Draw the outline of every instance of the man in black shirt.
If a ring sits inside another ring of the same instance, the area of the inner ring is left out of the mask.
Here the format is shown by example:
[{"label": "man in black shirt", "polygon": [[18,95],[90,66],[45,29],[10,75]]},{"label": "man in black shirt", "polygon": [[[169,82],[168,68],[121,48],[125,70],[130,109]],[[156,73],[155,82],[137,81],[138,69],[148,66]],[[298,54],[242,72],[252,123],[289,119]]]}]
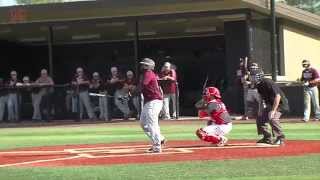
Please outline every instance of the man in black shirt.
[{"label": "man in black shirt", "polygon": [[[280,118],[283,113],[289,111],[289,107],[287,99],[283,92],[275,82],[270,79],[264,78],[262,71],[260,72],[252,72],[253,77],[252,80],[254,84],[255,84],[260,95],[262,100],[262,104],[259,110],[257,121],[256,120],[258,130],[258,134],[262,134],[263,138],[256,143],[262,143],[279,145],[283,145],[285,136],[282,130],[280,123]],[[267,123],[269,123],[272,129],[272,133],[269,132]],[[272,141],[272,134],[274,135],[276,140]]]}]

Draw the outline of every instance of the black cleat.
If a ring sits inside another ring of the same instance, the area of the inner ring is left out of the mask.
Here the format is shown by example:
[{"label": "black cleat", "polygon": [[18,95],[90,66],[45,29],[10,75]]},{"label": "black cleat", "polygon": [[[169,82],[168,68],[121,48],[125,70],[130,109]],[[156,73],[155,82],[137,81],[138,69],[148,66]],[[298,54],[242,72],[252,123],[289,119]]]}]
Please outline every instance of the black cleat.
[{"label": "black cleat", "polygon": [[165,147],[165,146],[167,142],[166,138],[165,140],[164,138],[162,141],[161,139],[161,147]]},{"label": "black cleat", "polygon": [[271,139],[269,138],[264,138],[266,137],[263,138],[258,141],[257,140],[257,144],[273,144]]}]

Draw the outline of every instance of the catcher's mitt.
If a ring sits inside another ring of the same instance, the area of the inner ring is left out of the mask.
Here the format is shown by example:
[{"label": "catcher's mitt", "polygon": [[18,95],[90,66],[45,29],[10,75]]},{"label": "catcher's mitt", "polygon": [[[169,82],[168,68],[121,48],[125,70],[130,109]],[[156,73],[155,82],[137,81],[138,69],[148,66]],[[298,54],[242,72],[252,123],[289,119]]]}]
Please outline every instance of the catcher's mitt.
[{"label": "catcher's mitt", "polygon": [[201,109],[206,109],[207,107],[207,105],[203,99],[202,99],[198,101],[197,101],[195,105],[196,108],[200,110]]}]

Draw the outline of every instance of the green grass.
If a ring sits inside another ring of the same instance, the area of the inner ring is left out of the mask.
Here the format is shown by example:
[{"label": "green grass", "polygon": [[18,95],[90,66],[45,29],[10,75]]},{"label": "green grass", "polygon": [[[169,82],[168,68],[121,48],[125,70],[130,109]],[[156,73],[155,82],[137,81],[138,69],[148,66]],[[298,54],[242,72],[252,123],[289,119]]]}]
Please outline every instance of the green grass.
[{"label": "green grass", "polygon": [[[283,157],[259,159],[241,160],[209,161],[199,161],[172,163],[140,164],[105,166],[94,166],[58,168],[0,168],[0,180],[77,180],[134,179],[150,179],[154,180],[167,179],[180,179],[187,180],[202,179],[228,180],[226,179],[249,180],[320,180],[320,154],[318,155],[313,155],[294,157]],[[73,126],[67,126],[24,128],[6,128],[0,129],[0,150],[19,148],[17,147],[28,147],[58,145],[73,144],[89,144],[119,142],[148,141],[137,122],[126,124],[105,124]],[[165,122],[161,124],[162,132],[168,140],[193,140],[197,139],[194,134],[196,129],[203,126],[204,122],[198,121],[188,123],[181,122],[172,124]],[[284,123],[283,127],[288,139],[320,140],[320,123],[300,123],[296,124],[292,123]],[[230,139],[258,139],[255,124],[235,124],[232,131],[229,136]]]},{"label": "green grass", "polygon": [[86,180],[106,180],[104,179],[121,180],[125,179],[132,180],[138,179],[142,180],[146,179],[159,180],[175,179],[188,180],[206,179],[211,180],[225,180],[229,179],[252,180],[319,180],[320,174],[319,168],[320,166],[320,155],[312,155],[310,156],[262,159],[246,160],[207,161],[198,161],[179,163],[144,164],[140,165],[124,165],[88,167],[49,168],[8,168],[0,169],[0,179],[7,180]]},{"label": "green grass", "polygon": [[[122,125],[106,124],[74,126],[64,126],[40,128],[14,128],[0,129],[0,139],[1,137],[0,149],[11,149],[21,147],[48,146],[54,145],[77,144],[88,144],[103,143],[120,142],[143,141],[147,141],[146,137],[137,123],[123,124]],[[194,134],[195,130],[204,124],[200,121],[198,121],[186,124],[182,122],[178,124],[163,123],[161,127],[162,132],[165,137],[170,140],[193,139],[197,139]],[[283,124],[284,129],[287,139],[300,139],[315,140],[320,139],[320,128],[319,124],[308,124],[301,123],[297,124]],[[232,139],[257,139],[256,128],[256,124],[235,124],[229,136]]]}]

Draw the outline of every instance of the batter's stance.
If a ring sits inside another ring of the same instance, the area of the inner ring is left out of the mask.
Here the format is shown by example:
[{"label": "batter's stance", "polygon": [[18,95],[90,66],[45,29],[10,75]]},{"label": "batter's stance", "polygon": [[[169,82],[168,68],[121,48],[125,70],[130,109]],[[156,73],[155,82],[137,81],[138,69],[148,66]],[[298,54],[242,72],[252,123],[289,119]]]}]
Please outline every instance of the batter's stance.
[{"label": "batter's stance", "polygon": [[155,66],[155,62],[150,58],[146,58],[140,62],[143,73],[142,79],[140,79],[140,88],[144,98],[144,103],[141,114],[140,119],[141,126],[146,134],[151,140],[153,146],[146,152],[155,153],[161,153],[161,144],[164,143],[164,138],[161,134],[158,120],[159,114],[162,108],[163,104],[163,96],[157,81],[157,76],[153,71]]},{"label": "batter's stance", "polygon": [[232,127],[231,117],[228,112],[224,103],[222,102],[220,93],[218,89],[214,87],[207,87],[204,91],[202,102],[196,104],[196,106],[199,110],[199,114],[200,118],[205,117],[209,117],[208,126],[203,128],[201,128],[196,131],[196,135],[202,140],[207,142],[211,142],[213,144],[217,146],[224,146],[228,140],[225,136],[227,134],[231,131]]}]

